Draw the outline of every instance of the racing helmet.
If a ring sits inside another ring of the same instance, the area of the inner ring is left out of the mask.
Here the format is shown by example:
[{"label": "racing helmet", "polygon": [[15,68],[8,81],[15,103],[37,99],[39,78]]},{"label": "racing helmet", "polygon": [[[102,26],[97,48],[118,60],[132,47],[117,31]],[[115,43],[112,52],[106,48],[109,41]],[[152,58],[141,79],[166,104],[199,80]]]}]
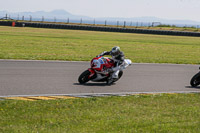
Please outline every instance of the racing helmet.
[{"label": "racing helmet", "polygon": [[111,53],[113,56],[118,56],[120,53],[120,47],[118,46],[116,46],[112,48]]}]

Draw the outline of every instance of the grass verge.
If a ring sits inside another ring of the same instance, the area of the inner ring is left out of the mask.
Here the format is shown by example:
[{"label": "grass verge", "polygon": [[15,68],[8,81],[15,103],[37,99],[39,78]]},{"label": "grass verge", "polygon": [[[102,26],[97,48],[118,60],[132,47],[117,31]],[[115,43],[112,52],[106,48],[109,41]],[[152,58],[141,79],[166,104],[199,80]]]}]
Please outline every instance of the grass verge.
[{"label": "grass verge", "polygon": [[0,101],[0,132],[64,132],[163,132],[200,132],[199,123],[200,125],[200,94],[159,94],[155,95],[139,95],[123,97],[108,97],[84,98],[64,100],[60,100],[38,101],[34,102],[28,101],[18,101],[12,100]]},{"label": "grass verge", "polygon": [[200,64],[200,39],[197,37],[168,36],[160,35],[131,34],[127,33],[98,32],[92,31],[67,30],[51,29],[14,27],[8,27],[0,26],[0,59],[15,59],[38,60],[57,60],[80,61],[89,61],[95,56],[103,51],[108,51],[114,46],[120,46],[122,50],[125,54],[126,58],[130,58],[134,62],[143,63],[141,62],[150,63],[167,63],[190,64]]}]

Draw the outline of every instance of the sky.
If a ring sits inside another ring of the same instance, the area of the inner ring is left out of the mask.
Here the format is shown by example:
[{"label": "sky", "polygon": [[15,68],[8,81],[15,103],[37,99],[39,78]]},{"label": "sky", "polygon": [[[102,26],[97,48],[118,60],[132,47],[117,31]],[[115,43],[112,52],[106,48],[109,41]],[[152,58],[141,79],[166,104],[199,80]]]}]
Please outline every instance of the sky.
[{"label": "sky", "polygon": [[38,11],[50,11],[58,9],[63,9],[74,15],[82,15],[91,17],[95,18],[104,17],[121,17],[125,18],[140,17],[156,17],[166,19],[187,20],[200,21],[200,0],[0,0],[0,11],[19,12],[29,11],[33,12]]}]

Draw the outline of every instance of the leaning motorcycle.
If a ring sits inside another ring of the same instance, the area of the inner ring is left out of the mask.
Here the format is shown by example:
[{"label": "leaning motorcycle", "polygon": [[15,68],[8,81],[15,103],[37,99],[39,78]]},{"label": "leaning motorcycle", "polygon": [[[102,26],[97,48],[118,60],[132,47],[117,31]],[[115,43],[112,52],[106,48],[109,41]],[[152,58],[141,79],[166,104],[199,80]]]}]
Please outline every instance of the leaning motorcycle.
[{"label": "leaning motorcycle", "polygon": [[[192,87],[198,87],[196,86],[200,85],[200,72],[199,72],[193,76],[190,82],[190,83]],[[199,68],[200,70],[200,67]]]},{"label": "leaning motorcycle", "polygon": [[[79,76],[78,80],[80,84],[83,84],[89,82],[87,81],[100,82],[107,82],[108,85],[108,79],[112,74],[112,72],[108,70],[110,70],[117,65],[111,58],[100,56],[101,57],[96,57],[92,59],[90,65],[91,67],[86,70]],[[113,81],[114,82],[118,81],[121,77],[123,74],[123,69],[124,69],[130,65],[132,63],[130,59],[125,59],[122,65],[120,65],[120,69],[119,71],[118,78]]]}]

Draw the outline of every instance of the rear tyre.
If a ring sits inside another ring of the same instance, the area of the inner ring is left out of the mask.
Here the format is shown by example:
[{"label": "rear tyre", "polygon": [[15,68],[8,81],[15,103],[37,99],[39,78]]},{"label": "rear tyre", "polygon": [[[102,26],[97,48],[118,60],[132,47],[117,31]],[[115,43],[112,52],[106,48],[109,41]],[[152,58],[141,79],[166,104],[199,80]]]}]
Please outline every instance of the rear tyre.
[{"label": "rear tyre", "polygon": [[89,81],[89,78],[90,72],[91,71],[87,70],[85,71],[79,76],[78,80],[80,84],[83,84]]},{"label": "rear tyre", "polygon": [[123,73],[123,71],[120,71],[118,76],[119,76],[118,80],[122,77]]},{"label": "rear tyre", "polygon": [[122,76],[123,75],[123,71],[120,71],[118,75],[118,78],[113,81],[114,82],[118,81]]},{"label": "rear tyre", "polygon": [[193,77],[190,82],[191,86],[194,87],[198,87],[196,86],[200,85],[200,72],[195,75]]}]

